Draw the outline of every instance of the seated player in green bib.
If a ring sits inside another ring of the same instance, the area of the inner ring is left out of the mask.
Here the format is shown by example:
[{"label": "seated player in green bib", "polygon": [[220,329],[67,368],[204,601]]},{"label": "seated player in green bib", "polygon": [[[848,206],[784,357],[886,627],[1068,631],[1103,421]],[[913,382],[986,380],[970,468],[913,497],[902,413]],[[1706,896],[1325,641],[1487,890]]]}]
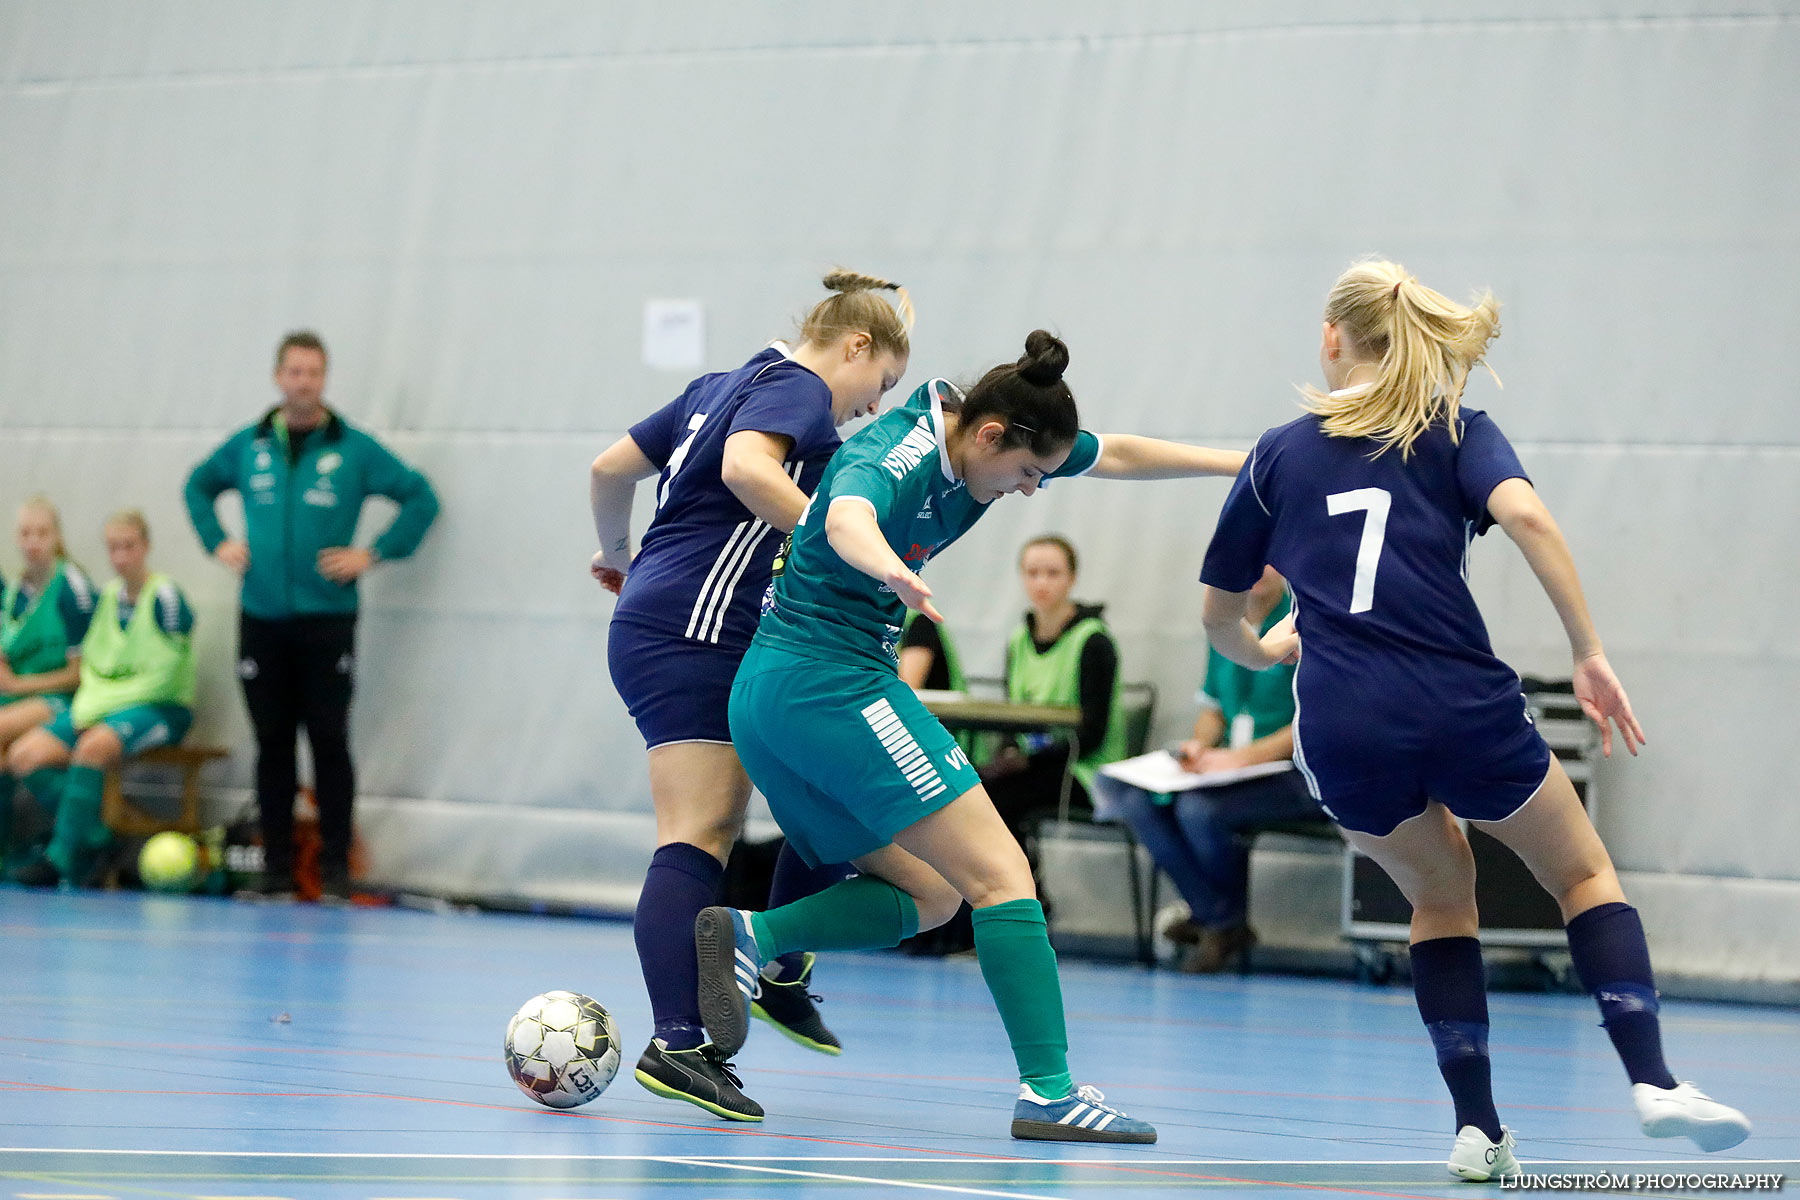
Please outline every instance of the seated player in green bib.
[{"label": "seated player in green bib", "polygon": [[1101,438],[1080,429],[1074,398],[1062,378],[1069,352],[1060,340],[1041,330],[1030,335],[1022,358],[989,371],[966,395],[937,378],[847,441],[830,463],[777,568],[757,635],[737,674],[730,702],[731,733],[741,759],[794,848],[810,862],[852,861],[862,874],[806,899],[763,913],[709,907],[696,922],[702,1015],[715,1044],[728,1055],[743,1045],[761,963],[788,950],[885,948],[948,919],[965,897],[973,907],[977,957],[1012,1044],[1022,1080],[1011,1132],[1021,1138],[1145,1143],[1155,1141],[1155,1128],[1105,1105],[1098,1091],[1073,1084],[1056,962],[1025,856],[1000,819],[966,756],[895,671],[905,610],[942,620],[917,570],[974,525],[1003,494],[1031,494],[1050,479],[1090,473],[1115,479],[1235,475],[1245,455],[1128,436]]},{"label": "seated player in green bib", "polygon": [[1007,696],[1013,703],[1080,707],[1082,719],[1074,734],[1076,763],[1069,765],[1070,741],[1068,734],[1023,734],[982,768],[982,776],[998,812],[1023,844],[1034,820],[1057,812],[1066,772],[1070,777],[1072,810],[1088,811],[1097,770],[1126,756],[1127,732],[1119,706],[1120,678],[1118,648],[1103,615],[1104,605],[1076,603],[1072,593],[1078,577],[1078,559],[1073,544],[1058,535],[1044,535],[1025,543],[1019,558],[1020,578],[1031,606],[1009,640],[1006,657]]},{"label": "seated player in green bib", "polygon": [[[142,514],[132,509],[112,516],[103,528],[109,559],[118,576],[103,589],[82,645],[80,684],[67,709],[43,726],[19,738],[7,754],[7,773],[26,782],[40,801],[55,810],[54,831],[44,854],[11,872],[11,879],[29,886],[81,885],[111,838],[100,814],[105,772],[123,760],[156,747],[179,742],[191,725],[196,682],[191,635],[194,616],[176,584],[148,569],[149,530]],[[36,790],[45,773],[67,767],[61,789]]]},{"label": "seated player in green bib", "polygon": [[[56,509],[47,498],[38,495],[25,502],[18,513],[17,540],[23,559],[23,570],[5,587],[0,605],[0,762],[14,741],[65,711],[79,680],[80,644],[87,630],[96,602],[95,588],[80,567],[67,559]],[[10,848],[16,779],[0,770],[0,861]]]}]

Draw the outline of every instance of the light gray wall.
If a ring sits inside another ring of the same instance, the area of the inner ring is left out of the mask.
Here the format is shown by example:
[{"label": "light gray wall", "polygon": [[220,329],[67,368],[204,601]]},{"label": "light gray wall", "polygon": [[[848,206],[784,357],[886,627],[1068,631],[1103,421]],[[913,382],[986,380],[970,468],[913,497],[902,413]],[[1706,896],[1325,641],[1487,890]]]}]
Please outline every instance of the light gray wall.
[{"label": "light gray wall", "polygon": [[[272,400],[268,355],[283,330],[316,325],[333,347],[332,399],[432,474],[446,507],[416,560],[383,569],[368,589],[356,730],[377,872],[413,886],[629,904],[648,841],[643,753],[604,672],[606,603],[586,577],[585,462],[686,379],[639,363],[642,302],[692,296],[706,304],[709,367],[733,366],[807,307],[822,269],[839,262],[911,284],[921,313],[908,387],[931,373],[965,377],[1010,356],[1033,325],[1056,328],[1073,347],[1072,383],[1092,427],[1238,445],[1294,412],[1292,384],[1313,378],[1320,298],[1348,259],[1380,252],[1453,296],[1491,285],[1508,307],[1493,361],[1507,387],[1478,379],[1470,394],[1511,434],[1574,545],[1603,634],[1653,740],[1644,758],[1606,771],[1601,824],[1673,965],[1754,978],[1800,973],[1800,817],[1788,766],[1800,666],[1784,610],[1799,586],[1800,420],[1787,388],[1800,278],[1800,23],[1791,4],[1535,3],[1445,8],[1428,3],[911,5],[475,3],[42,3],[0,5],[0,494],[47,490],[63,505],[76,551],[99,569],[98,518],[122,503],[150,511],[160,562],[186,584],[200,613],[206,679],[199,736],[243,746],[248,736],[231,677],[233,583],[200,555],[178,504],[187,465]],[[1110,600],[1128,671],[1163,688],[1162,733],[1177,731],[1203,658],[1194,579],[1224,486],[1079,482],[1006,505],[930,573],[977,667],[990,666],[1021,602],[1009,565],[1022,536],[1058,528],[1082,547],[1085,596]],[[1476,583],[1500,650],[1526,671],[1564,665],[1555,617],[1510,546],[1479,547]],[[1752,931],[1741,954],[1720,955],[1720,926]]]}]

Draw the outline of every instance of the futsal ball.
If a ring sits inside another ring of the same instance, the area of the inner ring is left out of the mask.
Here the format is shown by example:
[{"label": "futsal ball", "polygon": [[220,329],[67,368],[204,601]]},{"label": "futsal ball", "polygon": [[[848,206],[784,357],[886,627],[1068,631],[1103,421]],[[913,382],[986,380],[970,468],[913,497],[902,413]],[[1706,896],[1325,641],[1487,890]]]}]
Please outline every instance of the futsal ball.
[{"label": "futsal ball", "polygon": [[174,831],[156,833],[144,843],[138,859],[138,873],[145,886],[152,890],[168,892],[186,892],[194,886],[202,873],[201,852],[195,840],[186,834]]},{"label": "futsal ball", "polygon": [[551,1108],[570,1109],[597,1098],[613,1080],[621,1060],[617,1029],[609,1012],[600,1003],[582,994],[558,990],[533,997],[513,1016],[506,1030],[504,1053],[509,1075],[526,1095]]}]

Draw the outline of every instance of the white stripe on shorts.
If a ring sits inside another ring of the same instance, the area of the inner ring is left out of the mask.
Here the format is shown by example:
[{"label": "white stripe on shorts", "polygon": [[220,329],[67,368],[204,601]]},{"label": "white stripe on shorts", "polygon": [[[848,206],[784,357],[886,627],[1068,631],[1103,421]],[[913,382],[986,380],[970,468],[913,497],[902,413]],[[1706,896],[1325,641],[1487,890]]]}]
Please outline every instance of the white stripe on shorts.
[{"label": "white stripe on shorts", "polygon": [[701,626],[702,613],[708,609],[708,601],[721,570],[733,555],[739,540],[760,522],[754,519],[738,523],[733,530],[704,581],[696,599],[685,634],[689,638],[696,638],[696,629]]},{"label": "white stripe on shorts", "polygon": [[948,786],[940,779],[935,766],[910,733],[887,699],[883,698],[862,709],[861,713],[909,784],[918,794],[922,801],[929,801],[948,790]]}]

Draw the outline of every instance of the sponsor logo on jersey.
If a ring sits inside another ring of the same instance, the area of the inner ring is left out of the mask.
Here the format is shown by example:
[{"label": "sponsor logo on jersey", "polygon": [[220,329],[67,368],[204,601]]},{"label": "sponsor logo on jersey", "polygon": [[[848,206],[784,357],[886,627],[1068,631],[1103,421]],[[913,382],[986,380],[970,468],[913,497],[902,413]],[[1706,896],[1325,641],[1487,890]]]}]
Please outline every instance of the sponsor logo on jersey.
[{"label": "sponsor logo on jersey", "polygon": [[935,435],[927,425],[922,423],[917,425],[890,450],[882,461],[882,465],[896,479],[902,479],[930,453],[936,450]]}]

